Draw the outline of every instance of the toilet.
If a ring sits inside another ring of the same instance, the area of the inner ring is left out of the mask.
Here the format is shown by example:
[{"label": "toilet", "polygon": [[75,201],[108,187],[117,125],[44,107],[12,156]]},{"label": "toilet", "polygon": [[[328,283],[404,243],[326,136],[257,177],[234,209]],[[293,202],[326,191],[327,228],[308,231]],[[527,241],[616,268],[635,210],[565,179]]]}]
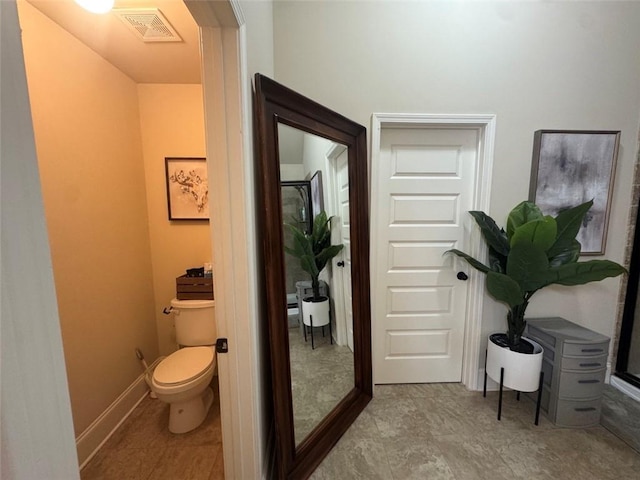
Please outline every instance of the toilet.
[{"label": "toilet", "polygon": [[154,369],[148,380],[151,390],[156,394],[158,399],[170,405],[169,426],[170,432],[178,434],[188,432],[198,427],[204,420],[213,401],[213,391],[210,386],[216,365],[215,346],[217,336],[214,313],[215,302],[211,300],[181,300],[173,299],[171,304],[175,325],[176,340],[180,348],[175,352],[163,359]]}]

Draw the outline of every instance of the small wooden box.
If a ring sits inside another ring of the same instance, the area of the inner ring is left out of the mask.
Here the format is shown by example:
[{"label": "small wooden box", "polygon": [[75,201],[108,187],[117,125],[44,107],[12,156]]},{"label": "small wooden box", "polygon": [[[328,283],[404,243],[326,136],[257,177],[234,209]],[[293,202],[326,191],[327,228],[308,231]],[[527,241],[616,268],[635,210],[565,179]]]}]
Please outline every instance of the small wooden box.
[{"label": "small wooden box", "polygon": [[213,277],[188,277],[184,275],[181,276],[176,278],[176,296],[178,300],[214,300],[213,283]]}]

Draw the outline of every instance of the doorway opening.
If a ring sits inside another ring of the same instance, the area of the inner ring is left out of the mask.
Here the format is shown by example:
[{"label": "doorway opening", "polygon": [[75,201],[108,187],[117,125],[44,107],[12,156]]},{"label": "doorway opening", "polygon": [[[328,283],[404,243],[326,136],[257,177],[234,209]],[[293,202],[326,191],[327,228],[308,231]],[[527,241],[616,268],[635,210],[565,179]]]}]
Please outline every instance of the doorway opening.
[{"label": "doorway opening", "polygon": [[[211,260],[211,234],[207,222],[168,222],[163,161],[175,151],[187,156],[205,156],[205,137],[202,85],[140,84],[109,63],[38,8],[36,2],[18,2],[19,9],[42,186],[58,299],[60,325],[63,339],[79,463],[85,464],[106,436],[143,396],[145,384],[135,350],[140,347],[149,363],[175,349],[171,322],[160,313],[175,295],[175,278],[190,268]],[[182,242],[201,253],[172,264],[166,252],[179,250]],[[184,127],[170,125],[172,114],[183,117]],[[166,228],[182,231],[172,241],[166,233]],[[173,137],[161,133],[163,127],[173,131]],[[191,243],[197,230],[197,248]],[[179,112],[176,105],[189,106]],[[168,261],[156,261],[164,255]]]}]

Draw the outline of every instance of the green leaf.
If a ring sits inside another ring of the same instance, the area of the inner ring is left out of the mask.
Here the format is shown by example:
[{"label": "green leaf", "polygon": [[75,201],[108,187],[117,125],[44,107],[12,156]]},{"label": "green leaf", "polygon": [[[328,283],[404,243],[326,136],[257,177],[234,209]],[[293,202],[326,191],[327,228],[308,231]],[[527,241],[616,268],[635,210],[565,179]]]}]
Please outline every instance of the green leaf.
[{"label": "green leaf", "polygon": [[549,259],[565,253],[567,249],[572,250],[575,248],[574,241],[581,227],[586,214],[593,204],[592,200],[575,207],[561,211],[556,217],[557,229],[557,237],[555,243],[548,251]]},{"label": "green leaf", "polygon": [[590,261],[566,264],[556,268],[550,269],[547,273],[548,284],[557,284],[571,286],[576,285],[580,285],[596,281],[600,281],[606,278],[614,277],[627,272],[625,268],[614,262],[607,260],[592,260]]},{"label": "green leaf", "polygon": [[344,246],[345,245],[334,245],[328,247],[321,252],[316,256],[316,266],[320,272],[326,266],[327,262],[333,258],[340,253]]},{"label": "green leaf", "polygon": [[301,268],[311,276],[313,286],[317,284],[319,274],[326,265],[328,261],[339,253],[342,249],[344,245],[331,245],[331,233],[330,224],[332,217],[328,218],[325,211],[321,211],[314,219],[311,233],[307,234],[295,226],[287,224],[286,226],[292,234],[292,241],[290,245],[284,246],[284,251],[289,254],[299,259]]},{"label": "green leaf", "polygon": [[581,244],[577,240],[573,240],[568,246],[563,249],[557,249],[555,255],[551,257],[551,252],[556,248],[555,246],[547,252],[549,259],[549,263],[551,267],[557,267],[565,264],[572,263],[577,263],[581,249]]},{"label": "green leaf", "polygon": [[489,247],[489,266],[490,270],[501,273],[506,273],[507,256],[501,254],[497,252],[491,247]]},{"label": "green leaf", "polygon": [[527,291],[537,290],[536,285],[531,283],[531,279],[548,270],[549,266],[547,257],[544,251],[530,242],[523,241],[513,246],[508,257],[507,266],[507,275],[519,284],[522,290]]},{"label": "green leaf", "polygon": [[480,228],[483,236],[488,245],[493,248],[497,252],[505,256],[509,253],[509,243],[503,230],[499,228],[493,219],[482,211],[470,211],[469,213],[471,214]]},{"label": "green leaf", "polygon": [[318,270],[313,256],[305,256],[300,259],[301,264],[301,268],[310,275],[312,279],[318,276],[320,272]]},{"label": "green leaf", "polygon": [[490,269],[482,263],[469,255],[457,249],[452,249],[447,251],[443,253],[452,253],[464,259],[472,266],[478,270],[484,273],[490,272]]},{"label": "green leaf", "polygon": [[510,240],[511,247],[518,243],[525,241],[533,244],[545,252],[555,243],[557,228],[555,219],[549,216],[546,216],[541,219],[531,221],[516,228]]},{"label": "green leaf", "polygon": [[516,281],[515,281],[507,275],[496,272],[489,272],[487,275],[486,287],[489,292],[496,300],[504,302],[511,308],[512,308],[525,302],[524,297],[524,293]]},{"label": "green leaf", "polygon": [[533,202],[526,201],[522,202],[512,209],[508,216],[507,223],[507,236],[510,240],[516,229],[520,226],[534,220],[542,219],[544,215],[539,208]]}]

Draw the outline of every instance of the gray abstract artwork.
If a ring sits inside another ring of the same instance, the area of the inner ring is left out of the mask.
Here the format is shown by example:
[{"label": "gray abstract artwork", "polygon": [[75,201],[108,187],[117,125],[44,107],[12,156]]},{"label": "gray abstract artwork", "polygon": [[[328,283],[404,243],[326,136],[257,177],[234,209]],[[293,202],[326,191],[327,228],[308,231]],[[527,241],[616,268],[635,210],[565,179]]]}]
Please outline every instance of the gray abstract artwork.
[{"label": "gray abstract artwork", "polygon": [[[589,132],[569,132],[563,133],[538,131],[536,135],[536,152],[539,147],[539,155],[537,165],[537,180],[535,184],[534,200],[544,213],[555,216],[561,211],[593,199],[594,204],[587,214],[577,238],[582,246],[582,253],[604,253],[604,245],[608,215],[610,191],[618,142],[619,132],[605,132],[601,133]],[[534,169],[536,159],[534,154]]]}]

